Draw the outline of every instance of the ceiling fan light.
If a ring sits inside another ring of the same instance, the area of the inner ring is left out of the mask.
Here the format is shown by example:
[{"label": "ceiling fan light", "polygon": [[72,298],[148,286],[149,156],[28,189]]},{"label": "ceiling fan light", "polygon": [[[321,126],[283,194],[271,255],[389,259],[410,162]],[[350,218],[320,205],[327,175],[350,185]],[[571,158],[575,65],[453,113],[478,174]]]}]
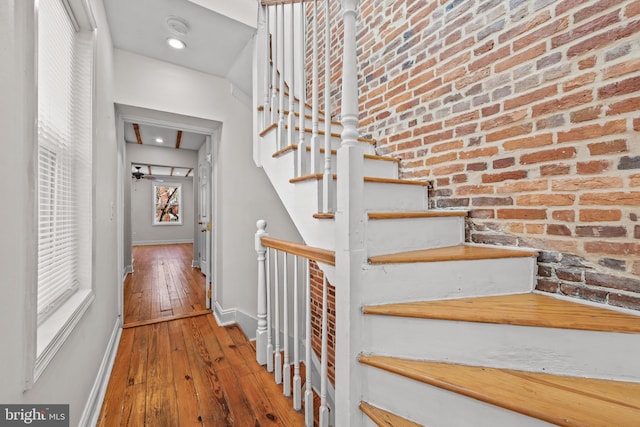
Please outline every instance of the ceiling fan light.
[{"label": "ceiling fan light", "polygon": [[180,50],[180,49],[184,49],[186,46],[186,45],[182,40],[175,38],[169,38],[168,37],[167,42],[172,48]]}]

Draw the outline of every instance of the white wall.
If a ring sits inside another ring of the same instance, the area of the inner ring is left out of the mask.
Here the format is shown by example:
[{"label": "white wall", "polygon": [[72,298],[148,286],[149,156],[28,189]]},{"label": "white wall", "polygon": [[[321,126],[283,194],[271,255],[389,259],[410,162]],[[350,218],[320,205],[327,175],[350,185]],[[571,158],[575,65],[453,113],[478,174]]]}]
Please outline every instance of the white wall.
[{"label": "white wall", "polygon": [[252,112],[231,95],[231,85],[224,79],[116,49],[115,54],[115,98],[118,103],[222,122],[218,140],[214,142],[213,152],[216,207],[214,213],[214,284],[217,288],[218,303],[226,310],[236,309],[255,317],[257,264],[254,244],[255,222],[262,217],[269,222],[269,231],[275,236],[300,241],[300,238],[263,171],[255,167],[252,158]]},{"label": "white wall", "polygon": [[94,181],[96,197],[94,212],[94,286],[96,299],[50,364],[31,390],[24,391],[27,356],[25,350],[27,340],[33,339],[27,332],[27,285],[35,280],[35,142],[34,121],[36,109],[35,86],[34,1],[5,0],[0,3],[0,57],[4,59],[0,63],[0,127],[3,131],[4,154],[0,158],[0,175],[4,184],[3,200],[10,201],[11,209],[3,211],[0,232],[3,243],[0,247],[0,269],[3,275],[0,285],[0,324],[4,326],[0,348],[0,403],[70,403],[71,425],[78,424],[97,374],[109,340],[116,323],[117,309],[117,226],[112,207],[116,200],[116,141],[114,124],[112,58],[113,49],[101,0],[90,0],[98,24],[97,78],[94,143]]},{"label": "white wall", "polygon": [[[193,242],[195,225],[197,221],[195,205],[196,199],[194,194],[193,177],[183,178],[166,178],[163,182],[171,182],[182,183],[182,191],[183,225],[152,226],[152,181],[144,179],[137,181],[131,179],[129,173],[125,177],[129,185],[129,192],[131,231],[131,240],[132,244],[174,243]],[[180,150],[126,143],[126,171],[131,170],[131,165],[138,163],[188,168],[193,169],[195,176],[197,172],[197,150]]]}]

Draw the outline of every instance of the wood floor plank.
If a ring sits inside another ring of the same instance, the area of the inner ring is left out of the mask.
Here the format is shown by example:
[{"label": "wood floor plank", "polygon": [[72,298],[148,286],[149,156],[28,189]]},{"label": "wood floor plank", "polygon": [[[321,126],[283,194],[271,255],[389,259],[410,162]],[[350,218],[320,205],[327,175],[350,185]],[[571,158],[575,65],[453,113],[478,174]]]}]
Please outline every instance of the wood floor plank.
[{"label": "wood floor plank", "polygon": [[146,425],[153,426],[173,426],[178,425],[177,412],[177,398],[175,393],[173,373],[168,329],[166,323],[159,323],[145,327],[150,329],[148,365],[147,374]]}]

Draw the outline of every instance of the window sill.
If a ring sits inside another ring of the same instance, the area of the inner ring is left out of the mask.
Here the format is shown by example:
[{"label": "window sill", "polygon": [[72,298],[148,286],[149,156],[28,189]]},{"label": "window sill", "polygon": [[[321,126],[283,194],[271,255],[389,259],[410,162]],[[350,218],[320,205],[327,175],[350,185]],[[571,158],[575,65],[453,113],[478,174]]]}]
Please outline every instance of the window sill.
[{"label": "window sill", "polygon": [[45,320],[37,329],[37,345],[36,362],[33,377],[34,383],[42,373],[53,358],[82,317],[95,298],[92,290],[88,289],[80,289],[72,296],[54,313]]}]

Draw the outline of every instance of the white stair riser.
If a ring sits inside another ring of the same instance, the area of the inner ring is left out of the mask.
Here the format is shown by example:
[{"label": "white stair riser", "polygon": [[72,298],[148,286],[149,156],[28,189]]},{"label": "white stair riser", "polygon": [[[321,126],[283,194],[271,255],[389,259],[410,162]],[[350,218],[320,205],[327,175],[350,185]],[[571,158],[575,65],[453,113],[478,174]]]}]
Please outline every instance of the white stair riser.
[{"label": "white stair riser", "polygon": [[368,265],[364,267],[364,277],[363,281],[366,285],[362,304],[376,304],[422,300],[432,300],[531,292],[534,286],[535,258],[511,258],[396,264]]},{"label": "white stair riser", "polygon": [[371,182],[365,182],[364,189],[364,202],[365,210],[370,211],[394,211],[417,210],[425,210],[428,205],[427,187],[423,186],[407,184],[398,184]]},{"label": "white stair riser", "polygon": [[455,393],[426,384],[370,366],[363,365],[363,399],[371,404],[383,406],[390,411],[430,427],[532,427],[551,426],[552,424],[492,405]]},{"label": "white stair riser", "polygon": [[431,218],[391,219],[377,220],[368,220],[366,232],[366,246],[368,250],[368,256],[373,256],[415,250],[457,245],[464,243],[464,217],[433,217]]},{"label": "white stair riser", "polygon": [[631,334],[494,324],[410,318],[378,315],[366,315],[365,320],[363,352],[405,358],[435,361],[573,376],[586,376],[594,378],[640,382],[640,364],[629,363],[629,354],[640,354],[640,336]]},{"label": "white stair riser", "polygon": [[293,177],[293,156],[286,154],[287,159],[275,159],[270,156],[275,152],[276,134],[273,130],[267,134],[261,142],[261,157],[263,168],[289,214],[305,242],[311,246],[329,249],[334,247],[333,221],[320,221],[312,217],[318,211],[321,192],[319,188],[320,182],[315,180],[292,184],[288,181]]},{"label": "white stair riser", "polygon": [[[364,175],[374,177],[394,179],[398,179],[398,168],[397,163],[388,161],[365,158],[364,161]],[[331,156],[331,168],[332,174],[336,172],[337,168],[337,157],[334,155]],[[317,172],[322,174],[324,165],[324,153],[320,154],[321,159],[320,161],[321,165]],[[306,162],[309,166],[311,159],[311,152],[305,150],[304,154],[306,157]],[[298,155],[299,151],[296,150],[294,158]],[[311,173],[308,169],[304,174]]]}]

